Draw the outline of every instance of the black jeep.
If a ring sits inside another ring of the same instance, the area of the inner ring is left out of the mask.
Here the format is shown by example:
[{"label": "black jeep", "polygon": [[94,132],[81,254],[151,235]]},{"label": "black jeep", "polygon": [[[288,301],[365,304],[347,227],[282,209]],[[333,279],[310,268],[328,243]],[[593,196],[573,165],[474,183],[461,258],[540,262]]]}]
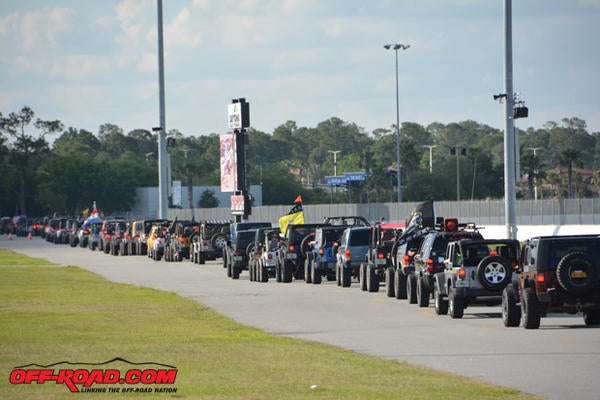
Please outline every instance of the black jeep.
[{"label": "black jeep", "polygon": [[518,326],[520,322],[525,329],[538,329],[542,318],[549,313],[562,313],[575,314],[582,311],[585,325],[600,325],[600,235],[577,235],[575,236],[542,236],[532,238],[523,243],[517,281],[510,284],[504,289],[502,299],[502,314],[504,325],[508,327]]}]

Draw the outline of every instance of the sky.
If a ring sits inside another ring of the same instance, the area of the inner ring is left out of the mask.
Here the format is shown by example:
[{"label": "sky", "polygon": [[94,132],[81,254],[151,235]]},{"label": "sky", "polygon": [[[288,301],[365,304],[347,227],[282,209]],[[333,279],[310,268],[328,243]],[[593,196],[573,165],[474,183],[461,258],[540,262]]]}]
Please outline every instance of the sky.
[{"label": "sky", "polygon": [[[400,121],[427,125],[434,122],[448,123],[473,120],[502,130],[504,126],[504,106],[491,97],[504,92],[504,0],[163,0],[166,131],[177,129],[187,137],[228,132],[227,106],[233,99],[244,98],[249,102],[251,127],[269,133],[290,119],[300,127],[316,127],[319,123],[334,117],[363,128],[367,134],[378,128],[390,129],[396,120],[396,52],[384,49],[384,44],[395,43],[410,45],[408,49],[398,51],[398,108]],[[66,126],[97,133],[102,123],[116,124],[126,132],[136,129],[149,129],[160,125],[156,0],[0,0],[0,112],[5,116],[29,105],[39,119],[61,121]],[[600,132],[600,0],[514,0],[512,6],[513,44],[513,87],[529,109],[529,118],[514,121],[518,128],[543,128],[546,122],[575,117],[586,120],[589,133]]]}]

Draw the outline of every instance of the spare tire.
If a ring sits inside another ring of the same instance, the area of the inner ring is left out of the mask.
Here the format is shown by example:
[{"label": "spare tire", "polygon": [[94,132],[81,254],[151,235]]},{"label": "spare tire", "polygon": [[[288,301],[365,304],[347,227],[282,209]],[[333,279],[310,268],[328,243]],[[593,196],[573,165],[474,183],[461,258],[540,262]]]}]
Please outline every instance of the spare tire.
[{"label": "spare tire", "polygon": [[492,291],[502,291],[510,282],[512,278],[512,271],[509,260],[503,257],[497,256],[487,256],[478,264],[477,271],[477,278],[483,287]]},{"label": "spare tire", "polygon": [[300,252],[304,258],[309,251],[310,253],[311,248],[309,242],[313,241],[314,239],[314,234],[307,234],[309,235],[305,236],[301,242],[300,247]]},{"label": "spare tire", "polygon": [[568,254],[561,259],[557,265],[556,274],[559,285],[566,291],[571,294],[578,295],[583,295],[591,291],[598,281],[598,272],[592,260],[587,254],[580,252],[574,252]]},{"label": "spare tire", "polygon": [[216,233],[218,234],[213,235],[211,239],[211,243],[214,249],[219,250],[223,249],[227,244],[227,239],[225,235],[221,233]]}]

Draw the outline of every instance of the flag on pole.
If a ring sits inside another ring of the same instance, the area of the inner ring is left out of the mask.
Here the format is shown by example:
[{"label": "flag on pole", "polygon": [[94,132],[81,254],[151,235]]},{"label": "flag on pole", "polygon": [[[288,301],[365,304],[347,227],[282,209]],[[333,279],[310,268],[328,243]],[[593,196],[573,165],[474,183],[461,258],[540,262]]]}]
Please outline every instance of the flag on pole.
[{"label": "flag on pole", "polygon": [[294,201],[294,205],[288,214],[284,216],[279,219],[279,224],[281,233],[285,235],[288,225],[293,224],[304,224],[304,217],[302,205],[302,199],[300,194]]}]

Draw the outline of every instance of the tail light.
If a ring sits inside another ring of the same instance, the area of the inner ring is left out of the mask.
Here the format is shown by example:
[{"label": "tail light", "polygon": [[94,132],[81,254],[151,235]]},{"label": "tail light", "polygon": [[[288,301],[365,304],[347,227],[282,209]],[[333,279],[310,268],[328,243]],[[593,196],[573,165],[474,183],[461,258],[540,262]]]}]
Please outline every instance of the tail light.
[{"label": "tail light", "polygon": [[105,234],[106,239],[111,239],[112,235],[107,233],[106,236]]},{"label": "tail light", "polygon": [[380,260],[385,258],[385,254],[383,253],[378,253],[377,256],[378,260],[379,258]]},{"label": "tail light", "polygon": [[185,240],[185,238],[183,237],[179,237],[178,241],[180,242],[178,243],[184,244]]},{"label": "tail light", "polygon": [[89,235],[89,229],[88,231],[87,229],[82,232],[87,235],[88,233]]},{"label": "tail light", "polygon": [[405,267],[406,265],[407,267],[410,263],[410,257],[409,255],[405,255],[403,259]]},{"label": "tail light", "polygon": [[318,254],[320,255],[324,255],[324,250],[325,249],[321,248],[318,250]]},{"label": "tail light", "polygon": [[555,272],[553,271],[547,271],[543,272],[538,272],[535,278],[535,286],[537,292],[544,292],[553,286],[553,280]]},{"label": "tail light", "polygon": [[466,270],[464,268],[460,268],[458,271],[458,278],[464,280],[466,277]]},{"label": "tail light", "polygon": [[240,249],[236,249],[234,253],[236,255],[240,255],[241,254],[241,250]]},{"label": "tail light", "polygon": [[426,263],[426,271],[429,273],[433,273],[434,269],[434,260],[431,258],[429,258]]},{"label": "tail light", "polygon": [[257,249],[256,247],[256,254],[260,256],[262,253],[262,247],[258,247]]},{"label": "tail light", "polygon": [[350,260],[351,256],[351,252],[350,249],[346,249],[345,252],[345,258],[348,260]]},{"label": "tail light", "polygon": [[117,234],[116,237],[117,239],[121,239],[122,237],[122,235],[121,234]]},{"label": "tail light", "polygon": [[288,246],[290,247],[288,248],[290,252],[294,252],[295,250],[295,245],[291,244],[293,245]]},{"label": "tail light", "polygon": [[273,257],[273,255],[272,254],[268,254],[268,258],[270,261]]},{"label": "tail light", "polygon": [[130,238],[131,240],[131,235],[127,234],[126,233],[125,238],[129,240]]}]

